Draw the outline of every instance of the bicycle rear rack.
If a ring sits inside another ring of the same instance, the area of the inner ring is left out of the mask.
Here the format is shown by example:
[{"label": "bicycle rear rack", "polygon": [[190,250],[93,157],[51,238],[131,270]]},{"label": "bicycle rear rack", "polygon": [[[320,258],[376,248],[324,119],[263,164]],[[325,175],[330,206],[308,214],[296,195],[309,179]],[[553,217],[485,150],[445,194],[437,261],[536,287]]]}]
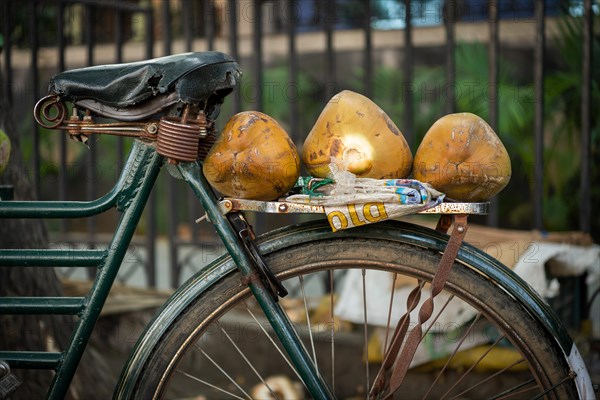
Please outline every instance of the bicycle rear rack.
[{"label": "bicycle rear rack", "polygon": [[[323,206],[302,204],[283,201],[262,201],[241,199],[229,198],[225,198],[219,202],[219,207],[222,214],[226,214],[236,211],[244,211],[283,214],[295,213],[316,214],[325,214],[325,209]],[[453,215],[461,214],[470,215],[487,215],[489,208],[489,202],[473,203],[461,203],[445,202],[426,210],[420,211],[419,214],[430,214]]]}]

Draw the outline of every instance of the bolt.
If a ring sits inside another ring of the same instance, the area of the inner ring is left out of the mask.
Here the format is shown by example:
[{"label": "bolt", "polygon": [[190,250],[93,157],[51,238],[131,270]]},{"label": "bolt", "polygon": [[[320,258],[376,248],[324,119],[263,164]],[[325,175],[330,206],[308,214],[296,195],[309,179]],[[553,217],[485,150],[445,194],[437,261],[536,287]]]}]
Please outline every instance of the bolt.
[{"label": "bolt", "polygon": [[4,361],[0,361],[0,377],[3,377],[9,374],[10,373],[10,369],[9,365],[5,362]]},{"label": "bolt", "polygon": [[464,232],[465,228],[462,226],[458,226],[457,229],[458,232],[460,233]]},{"label": "bolt", "polygon": [[153,134],[155,134],[156,133],[158,129],[157,125],[153,123],[153,124],[148,125],[147,129],[148,133]]},{"label": "bolt", "polygon": [[285,204],[280,204],[278,208],[280,213],[281,212],[283,213],[287,212],[288,206]]}]

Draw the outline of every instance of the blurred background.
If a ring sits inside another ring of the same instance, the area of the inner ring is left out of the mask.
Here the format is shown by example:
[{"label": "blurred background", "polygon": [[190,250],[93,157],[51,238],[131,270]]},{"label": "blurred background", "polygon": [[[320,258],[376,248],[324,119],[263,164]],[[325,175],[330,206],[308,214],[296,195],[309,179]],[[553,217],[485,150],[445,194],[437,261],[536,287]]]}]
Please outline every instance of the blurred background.
[{"label": "blurred background", "polygon": [[[101,196],[114,185],[131,143],[111,136],[92,141],[89,149],[57,132],[40,129],[31,117],[34,103],[45,94],[48,80],[58,72],[83,66],[134,61],[188,51],[218,50],[236,57],[244,73],[238,91],[227,99],[218,123],[221,128],[229,117],[240,110],[260,110],[276,118],[287,130],[299,148],[328,99],[340,90],[350,89],[370,97],[393,119],[415,151],[428,128],[445,113],[468,111],[480,115],[497,131],[512,159],[513,175],[509,186],[493,201],[490,215],[475,221],[488,226],[537,232],[540,237],[556,231],[578,231],[586,244],[600,239],[600,218],[591,205],[600,203],[600,130],[598,114],[600,75],[600,60],[598,26],[600,7],[597,1],[557,0],[534,1],[354,0],[140,0],[118,1],[78,0],[26,0],[2,2],[0,24],[2,113],[8,135],[19,144],[22,163],[9,165],[5,175],[13,168],[23,169],[37,199],[88,200]],[[162,174],[118,279],[133,286],[168,288],[176,287],[222,250],[209,225],[193,223],[204,212],[182,183]],[[99,219],[49,221],[50,246],[101,246],[108,241],[119,214],[115,212]],[[255,229],[260,232],[304,218],[259,216],[254,218]],[[516,253],[523,253],[529,242],[516,242]],[[83,278],[68,270],[61,271],[65,277]]]}]

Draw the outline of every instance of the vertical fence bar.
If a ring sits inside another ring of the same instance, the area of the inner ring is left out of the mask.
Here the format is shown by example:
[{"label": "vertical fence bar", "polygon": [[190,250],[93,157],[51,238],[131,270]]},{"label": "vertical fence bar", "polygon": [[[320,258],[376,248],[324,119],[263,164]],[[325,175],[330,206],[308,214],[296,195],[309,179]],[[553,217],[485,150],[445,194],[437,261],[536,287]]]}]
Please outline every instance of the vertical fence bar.
[{"label": "vertical fence bar", "polygon": [[[191,52],[193,47],[193,17],[190,0],[181,0],[181,11],[186,52]],[[206,0],[202,3],[206,3]]]},{"label": "vertical fence bar", "polygon": [[215,25],[215,20],[214,22],[215,15],[212,0],[206,0],[202,2],[203,6],[204,32],[206,38],[208,51],[214,50],[214,41],[215,33],[214,29]]},{"label": "vertical fence bar", "polygon": [[172,50],[171,21],[170,4],[170,0],[162,0],[162,9],[161,13],[162,17],[162,25],[163,47],[163,55],[166,56],[171,54]]},{"label": "vertical fence bar", "polygon": [[253,40],[254,68],[253,75],[256,90],[254,106],[257,111],[263,111],[264,107],[263,88],[264,84],[263,79],[263,70],[262,61],[263,57],[262,34],[262,0],[253,0],[253,7],[254,16],[253,27]]},{"label": "vertical fence bar", "polygon": [[[150,194],[148,202],[146,206],[147,222],[147,232],[145,240],[146,251],[147,255],[146,270],[148,285],[152,287],[156,287],[156,238],[157,234],[156,219],[156,191],[154,187]],[[154,20],[152,7],[149,7],[145,14],[146,19],[145,48],[145,57],[149,59],[153,58],[153,51],[154,37],[153,32]]]},{"label": "vertical fence bar", "polygon": [[3,34],[4,44],[3,48],[4,64],[4,100],[7,105],[12,105],[13,95],[12,87],[13,83],[12,72],[12,62],[11,58],[12,52],[12,46],[11,31],[12,27],[11,14],[11,2],[7,1],[2,2],[3,18]]},{"label": "vertical fence bar", "polygon": [[[238,21],[237,4],[236,0],[228,0],[227,6],[225,14],[229,17],[229,50],[232,57],[239,62],[238,43],[238,30],[237,23]],[[236,113],[241,110],[241,82],[233,94],[233,112]]]},{"label": "vertical fence bar", "polygon": [[[191,52],[193,47],[193,41],[194,31],[193,33],[192,6],[190,0],[182,0],[181,7],[182,5],[182,14],[186,52]],[[193,222],[200,216],[200,209],[197,197],[189,190],[187,194],[188,210],[189,215],[187,221],[191,226],[191,242],[193,243],[197,240],[199,232],[199,228],[198,224]],[[209,1],[202,1],[203,5],[210,2]]]},{"label": "vertical fence bar", "polygon": [[[60,134],[60,158],[59,181],[59,197],[62,201],[67,200],[68,182],[67,153],[67,136],[64,134]],[[64,25],[65,4],[61,1],[58,6],[57,23],[58,55],[58,69],[60,73],[65,70],[65,48]],[[61,234],[65,235],[69,228],[69,222],[67,218],[61,220]]]},{"label": "vertical fence bar", "polygon": [[146,12],[146,16],[145,35],[146,39],[145,44],[145,48],[146,58],[150,59],[154,57],[154,36],[153,32],[154,22],[154,17],[153,10],[150,6]]},{"label": "vertical fence bar", "polygon": [[[123,63],[123,44],[124,40],[123,29],[123,15],[122,11],[117,8],[115,11],[115,39],[116,43],[115,54],[115,59],[116,63]],[[124,165],[124,137],[117,137],[117,160],[118,170],[121,171]]]},{"label": "vertical fence bar", "polygon": [[[497,100],[498,94],[498,81],[499,71],[498,64],[499,42],[498,9],[498,5],[497,0],[490,0],[488,10],[489,35],[488,54],[488,85],[487,89],[489,113],[489,124],[496,132],[498,128],[498,104]],[[490,208],[487,218],[488,225],[493,226],[498,226],[498,206],[497,199],[491,199]]]},{"label": "vertical fence bar", "polygon": [[326,71],[325,94],[326,98],[325,101],[329,101],[336,91],[336,80],[335,73],[336,67],[333,40],[333,26],[336,20],[335,9],[335,2],[326,0],[322,1],[321,0],[323,20],[326,37]]},{"label": "vertical fence bar", "polygon": [[581,195],[580,200],[580,229],[584,232],[591,232],[591,113],[592,107],[591,84],[593,67],[592,63],[593,13],[591,0],[584,0],[583,36],[582,75],[581,139],[581,160],[580,191]]},{"label": "vertical fence bar", "polygon": [[[168,198],[168,231],[169,253],[169,261],[171,272],[171,287],[177,287],[179,283],[180,271],[178,260],[178,252],[177,229],[178,220],[177,205],[177,182],[172,178],[168,178],[167,188]],[[172,50],[171,39],[172,41],[171,30],[171,17],[169,0],[162,0],[162,15],[163,57],[171,54]]]},{"label": "vertical fence bar", "polygon": [[534,177],[533,193],[532,197],[534,209],[534,220],[535,228],[539,230],[544,230],[543,217],[544,172],[544,65],[545,43],[545,4],[544,0],[535,0],[536,38],[534,56],[535,117],[534,128],[535,154]]},{"label": "vertical fence bar", "polygon": [[365,40],[364,55],[364,84],[365,96],[372,99],[373,93],[373,58],[372,35],[371,21],[372,11],[372,5],[371,0],[365,0],[364,5],[364,36]]},{"label": "vertical fence bar", "polygon": [[455,33],[456,11],[455,0],[445,0],[444,17],[444,22],[446,37],[445,51],[446,55],[445,66],[445,87],[441,92],[445,99],[445,113],[450,114],[456,112],[456,100],[455,81],[456,77],[455,54]]},{"label": "vertical fence bar", "polygon": [[403,89],[405,106],[404,115],[404,123],[405,125],[403,131],[409,146],[412,146],[414,139],[414,103],[413,82],[414,60],[412,37],[412,7],[411,0],[404,0],[405,11],[404,50],[404,91]]},{"label": "vertical fence bar", "polygon": [[[299,67],[296,43],[296,20],[299,16],[296,12],[296,0],[288,0],[289,11],[288,20],[288,46],[289,68],[289,85],[300,93],[301,88],[296,87]],[[293,99],[289,98],[290,116],[290,126],[292,138],[296,143],[300,143],[301,139],[299,136],[299,126],[298,128],[299,119],[297,97]]]},{"label": "vertical fence bar", "polygon": [[[96,198],[97,170],[97,141],[95,135],[91,135],[89,138],[88,166],[86,188],[88,200],[92,200]],[[85,12],[85,30],[86,46],[87,65],[91,67],[94,63],[94,44],[95,40],[94,33],[94,26],[96,26],[94,19],[94,9],[92,5],[86,3]],[[96,217],[87,218],[88,244],[90,248],[94,248],[96,244]],[[88,269],[88,278],[93,279],[96,273],[94,269]]]},{"label": "vertical fence bar", "polygon": [[[34,106],[37,101],[39,94],[38,50],[39,45],[38,38],[38,31],[37,0],[33,0],[31,3],[30,27],[31,63],[32,99]],[[37,200],[40,198],[41,183],[40,176],[40,139],[38,125],[34,123],[32,124],[33,146],[33,182],[34,196]],[[8,85],[12,85],[11,81]]]}]

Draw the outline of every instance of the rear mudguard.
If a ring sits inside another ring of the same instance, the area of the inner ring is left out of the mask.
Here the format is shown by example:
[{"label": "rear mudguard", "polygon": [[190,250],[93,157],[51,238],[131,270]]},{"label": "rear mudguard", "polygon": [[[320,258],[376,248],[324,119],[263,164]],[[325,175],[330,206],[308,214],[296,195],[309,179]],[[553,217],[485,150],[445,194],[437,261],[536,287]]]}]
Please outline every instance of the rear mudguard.
[{"label": "rear mudguard", "polygon": [[[503,288],[515,298],[525,305],[529,312],[537,318],[550,335],[554,337],[577,374],[577,385],[582,399],[588,398],[593,393],[591,383],[580,355],[568,334],[555,314],[527,283],[498,261],[469,244],[463,244],[457,256],[457,261],[463,261],[494,282],[499,282]],[[236,269],[235,264],[229,255],[224,255],[193,276],[174,293],[163,306],[138,340],[122,372],[114,394],[115,399],[128,399],[147,359],[155,346],[168,327],[193,300],[199,296],[213,284]],[[424,227],[401,222],[393,221],[363,226],[333,233],[325,220],[321,220],[287,227],[262,235],[258,240],[261,253],[265,255],[293,245],[332,238],[347,237],[357,237],[392,240],[443,252],[449,236]]]}]

